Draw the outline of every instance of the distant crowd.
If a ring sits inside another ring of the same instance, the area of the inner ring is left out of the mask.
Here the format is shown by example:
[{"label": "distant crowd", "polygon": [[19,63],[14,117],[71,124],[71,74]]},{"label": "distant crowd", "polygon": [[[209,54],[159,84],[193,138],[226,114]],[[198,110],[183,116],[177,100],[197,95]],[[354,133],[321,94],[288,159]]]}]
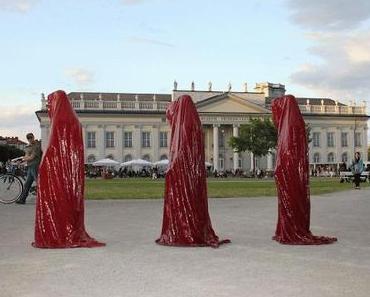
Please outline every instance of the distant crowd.
[{"label": "distant crowd", "polygon": [[[340,172],[348,172],[352,170],[350,167],[347,167],[346,163],[342,162],[339,166],[340,167],[329,165],[317,165],[316,167],[312,167],[310,172],[311,176],[320,177],[335,177],[340,175]],[[364,169],[364,171],[370,171],[370,164],[368,164]]]}]

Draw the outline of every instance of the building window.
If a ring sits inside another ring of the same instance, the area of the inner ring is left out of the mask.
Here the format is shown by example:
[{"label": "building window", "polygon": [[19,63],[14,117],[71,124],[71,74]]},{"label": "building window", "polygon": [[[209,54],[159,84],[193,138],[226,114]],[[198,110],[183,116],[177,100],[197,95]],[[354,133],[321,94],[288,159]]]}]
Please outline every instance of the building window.
[{"label": "building window", "polygon": [[143,156],[143,160],[150,162],[150,155],[147,154]]},{"label": "building window", "polygon": [[131,148],[132,146],[132,132],[124,132],[124,147],[127,148]]},{"label": "building window", "polygon": [[126,162],[131,161],[132,160],[132,156],[129,154],[127,155],[125,155],[124,160]]},{"label": "building window", "polygon": [[361,133],[357,132],[356,132],[354,136],[355,136],[355,147],[361,147],[362,143],[361,145]]},{"label": "building window", "polygon": [[151,147],[150,138],[150,132],[142,132],[142,146],[143,148],[147,148]]},{"label": "building window", "polygon": [[327,147],[334,147],[334,132],[328,132],[327,135]]},{"label": "building window", "polygon": [[160,147],[162,148],[166,148],[167,146],[167,134],[169,133],[165,132],[160,132]]},{"label": "building window", "polygon": [[220,148],[224,148],[225,146],[225,137],[224,130],[221,130],[221,133],[219,133],[218,142],[218,144]]},{"label": "building window", "polygon": [[238,168],[242,168],[242,159],[239,158],[238,161]]},{"label": "building window", "polygon": [[320,154],[319,153],[315,153],[313,156],[313,163],[320,163]]},{"label": "building window", "polygon": [[348,147],[348,133],[344,132],[342,132],[341,135],[341,146],[344,147]]},{"label": "building window", "polygon": [[345,153],[343,153],[341,158],[342,160],[342,162],[347,163],[348,161],[348,155],[345,151]]},{"label": "building window", "polygon": [[335,161],[334,153],[329,153],[327,157],[328,164],[329,163],[334,163]]},{"label": "building window", "polygon": [[168,160],[168,158],[166,154],[162,155],[161,154],[160,160]]},{"label": "building window", "polygon": [[105,144],[106,148],[114,148],[114,132],[106,132],[105,135]]},{"label": "building window", "polygon": [[320,147],[320,133],[318,132],[314,132],[313,135],[313,147]]},{"label": "building window", "polygon": [[90,164],[96,161],[96,159],[94,155],[89,155],[87,159],[87,163]]},{"label": "building window", "polygon": [[94,132],[87,132],[87,148],[96,148],[96,133]]},{"label": "building window", "polygon": [[219,170],[224,170],[224,158],[219,158]]}]

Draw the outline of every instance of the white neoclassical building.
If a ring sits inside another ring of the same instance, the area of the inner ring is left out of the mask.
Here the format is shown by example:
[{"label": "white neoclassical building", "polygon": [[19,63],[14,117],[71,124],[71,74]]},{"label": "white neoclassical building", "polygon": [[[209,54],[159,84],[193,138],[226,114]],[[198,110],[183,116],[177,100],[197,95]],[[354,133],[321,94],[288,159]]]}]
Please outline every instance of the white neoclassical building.
[{"label": "white neoclassical building", "polygon": [[[252,118],[271,118],[270,104],[272,99],[285,93],[285,86],[281,84],[257,83],[253,92],[248,91],[245,83],[243,91],[234,91],[229,84],[227,91],[214,91],[210,82],[206,90],[197,90],[193,82],[189,90],[179,90],[175,81],[172,94],[110,93],[73,92],[68,95],[83,127],[86,163],[91,163],[96,160],[108,157],[121,162],[139,158],[154,162],[168,157],[170,138],[170,128],[166,120],[166,108],[169,102],[184,94],[190,95],[195,103],[202,122],[205,140],[205,151],[206,161],[212,164],[216,170],[229,170],[239,168],[246,170],[254,169],[251,152],[235,153],[228,144],[230,136],[238,136],[240,125],[246,123]],[[345,105],[329,98],[296,98],[306,123],[310,124],[312,141],[309,148],[309,157],[311,165],[326,164],[336,166],[340,163],[350,161],[355,151],[361,152],[362,156],[367,156],[367,118],[365,102],[360,105]],[[45,98],[42,94],[42,109],[36,112],[40,122],[43,150],[47,146],[49,131],[49,120],[47,115]],[[272,170],[274,165],[274,152],[264,157],[257,159],[256,166],[261,169]]]}]

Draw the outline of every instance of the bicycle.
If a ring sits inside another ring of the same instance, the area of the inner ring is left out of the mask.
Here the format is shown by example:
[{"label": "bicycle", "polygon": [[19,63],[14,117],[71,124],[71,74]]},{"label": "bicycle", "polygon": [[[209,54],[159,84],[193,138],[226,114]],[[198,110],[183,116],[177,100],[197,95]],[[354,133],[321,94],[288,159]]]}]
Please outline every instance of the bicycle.
[{"label": "bicycle", "polygon": [[[24,187],[24,183],[27,179],[22,175],[16,175],[16,170],[12,169],[0,175],[0,203],[6,204],[10,204],[16,202],[20,197],[23,191]],[[35,195],[36,193],[36,186],[32,186],[29,192],[30,194]]]}]

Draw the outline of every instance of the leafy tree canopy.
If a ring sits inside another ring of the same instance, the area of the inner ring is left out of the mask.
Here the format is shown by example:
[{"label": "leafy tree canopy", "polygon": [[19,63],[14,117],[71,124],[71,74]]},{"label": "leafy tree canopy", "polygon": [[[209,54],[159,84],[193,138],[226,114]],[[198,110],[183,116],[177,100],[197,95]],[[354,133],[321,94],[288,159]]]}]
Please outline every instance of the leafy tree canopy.
[{"label": "leafy tree canopy", "polygon": [[253,152],[254,156],[258,156],[260,157],[268,154],[269,150],[276,147],[277,141],[277,132],[271,120],[266,118],[262,120],[263,119],[255,118],[257,119],[252,119],[246,124],[241,125],[238,137],[230,137],[229,145],[238,152],[250,151]]},{"label": "leafy tree canopy", "polygon": [[17,148],[13,146],[7,145],[0,145],[0,162],[5,162],[9,160],[10,159],[16,158],[24,155],[24,151]]}]

